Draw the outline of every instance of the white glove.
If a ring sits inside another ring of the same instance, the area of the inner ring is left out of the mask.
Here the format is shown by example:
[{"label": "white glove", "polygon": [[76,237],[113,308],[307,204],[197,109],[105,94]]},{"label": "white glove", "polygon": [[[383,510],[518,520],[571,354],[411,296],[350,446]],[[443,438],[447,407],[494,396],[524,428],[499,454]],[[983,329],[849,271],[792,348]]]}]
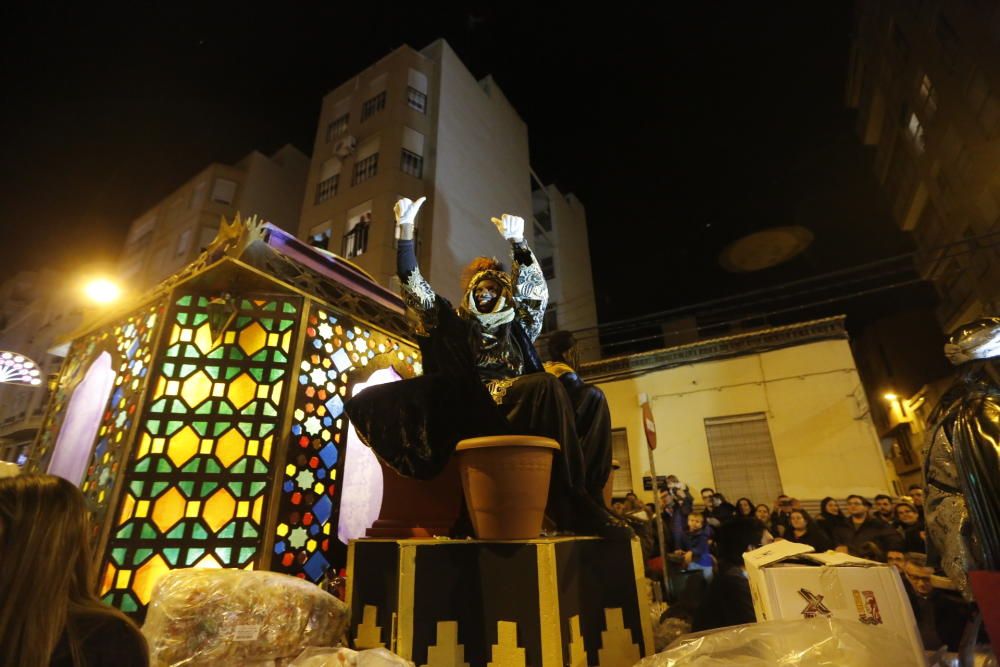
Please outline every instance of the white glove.
[{"label": "white glove", "polygon": [[504,213],[500,219],[496,218],[491,218],[492,223],[495,225],[499,233],[507,240],[513,242],[518,242],[523,241],[524,219],[520,217]]},{"label": "white glove", "polygon": [[420,208],[427,198],[423,196],[414,202],[409,199],[404,197],[399,199],[394,206],[394,214],[397,225],[414,225],[416,216]]}]

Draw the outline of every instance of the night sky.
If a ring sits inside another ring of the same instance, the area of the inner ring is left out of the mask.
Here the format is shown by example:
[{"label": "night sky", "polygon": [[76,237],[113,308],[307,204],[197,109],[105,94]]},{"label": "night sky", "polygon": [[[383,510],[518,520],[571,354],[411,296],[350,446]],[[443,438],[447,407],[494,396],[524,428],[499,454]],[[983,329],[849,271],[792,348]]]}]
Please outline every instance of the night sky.
[{"label": "night sky", "polygon": [[[123,3],[104,10],[89,3],[44,7],[35,2],[1,9],[4,148],[0,156],[0,209],[6,240],[0,247],[4,276],[45,262],[72,272],[115,260],[129,222],[212,161],[233,162],[255,148],[269,153],[288,141],[310,154],[322,95],[403,43],[419,48],[444,36],[477,78],[491,73],[529,126],[533,167],[543,179],[579,196],[587,208],[599,314],[604,322],[693,305],[706,300],[773,286],[909,251],[909,240],[893,226],[844,100],[852,10],[849,2],[795,3],[615,3],[581,11],[580,6],[437,9],[414,3],[404,10],[392,3],[295,2],[260,11],[252,4],[203,3],[187,9],[174,3]],[[807,252],[785,265],[751,274],[726,274],[716,260],[721,249],[744,234],[772,226],[796,224],[810,228],[816,239]],[[791,320],[862,307],[853,301],[788,313]],[[812,284],[799,301],[830,296]],[[832,277],[821,284],[833,290],[844,281]],[[758,309],[774,306],[767,296]]]}]

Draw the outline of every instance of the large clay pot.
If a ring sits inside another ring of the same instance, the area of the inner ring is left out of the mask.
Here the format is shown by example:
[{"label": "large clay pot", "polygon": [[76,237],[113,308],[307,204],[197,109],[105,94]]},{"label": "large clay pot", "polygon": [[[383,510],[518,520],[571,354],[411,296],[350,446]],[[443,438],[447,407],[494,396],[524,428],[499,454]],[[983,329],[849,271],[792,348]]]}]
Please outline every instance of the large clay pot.
[{"label": "large clay pot", "polygon": [[553,455],[560,445],[553,439],[534,436],[490,436],[463,440],[456,447],[464,495],[475,533],[479,539],[498,540],[531,539],[539,536],[547,500]]}]

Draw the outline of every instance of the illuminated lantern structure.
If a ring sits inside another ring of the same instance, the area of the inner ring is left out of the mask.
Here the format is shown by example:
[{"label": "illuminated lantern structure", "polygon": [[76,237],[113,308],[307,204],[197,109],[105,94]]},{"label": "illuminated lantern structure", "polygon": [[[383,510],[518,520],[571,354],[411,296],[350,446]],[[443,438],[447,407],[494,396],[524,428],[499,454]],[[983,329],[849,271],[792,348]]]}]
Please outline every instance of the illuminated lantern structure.
[{"label": "illuminated lantern structure", "polygon": [[[332,566],[344,564],[347,550],[340,538],[360,537],[378,515],[381,502],[381,469],[369,450],[355,441],[342,406],[356,387],[420,374],[419,352],[408,339],[403,301],[346,261],[307,245],[274,226],[237,219],[223,224],[217,237],[198,260],[163,282],[151,293],[82,332],[73,340],[31,456],[28,469],[59,474],[82,486],[96,520],[94,537],[103,599],[129,613],[142,616],[156,581],[166,570],[185,567],[267,568],[319,582]],[[342,505],[343,487],[353,483],[356,489]],[[345,456],[348,446],[361,447],[356,457]]]}]

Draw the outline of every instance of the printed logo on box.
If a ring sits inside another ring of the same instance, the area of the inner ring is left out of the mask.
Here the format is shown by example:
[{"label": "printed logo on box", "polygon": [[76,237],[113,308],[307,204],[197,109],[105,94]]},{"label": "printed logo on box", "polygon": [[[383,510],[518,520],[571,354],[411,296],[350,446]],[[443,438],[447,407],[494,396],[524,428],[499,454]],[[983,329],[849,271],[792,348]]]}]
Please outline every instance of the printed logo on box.
[{"label": "printed logo on box", "polygon": [[797,593],[807,602],[807,606],[803,609],[801,613],[804,618],[814,618],[818,616],[831,616],[832,612],[823,604],[823,595],[816,594],[802,587]]},{"label": "printed logo on box", "polygon": [[852,590],[858,615],[859,621],[865,624],[872,625],[879,625],[883,623],[879,608],[878,603],[873,591],[868,590],[864,591]]}]

